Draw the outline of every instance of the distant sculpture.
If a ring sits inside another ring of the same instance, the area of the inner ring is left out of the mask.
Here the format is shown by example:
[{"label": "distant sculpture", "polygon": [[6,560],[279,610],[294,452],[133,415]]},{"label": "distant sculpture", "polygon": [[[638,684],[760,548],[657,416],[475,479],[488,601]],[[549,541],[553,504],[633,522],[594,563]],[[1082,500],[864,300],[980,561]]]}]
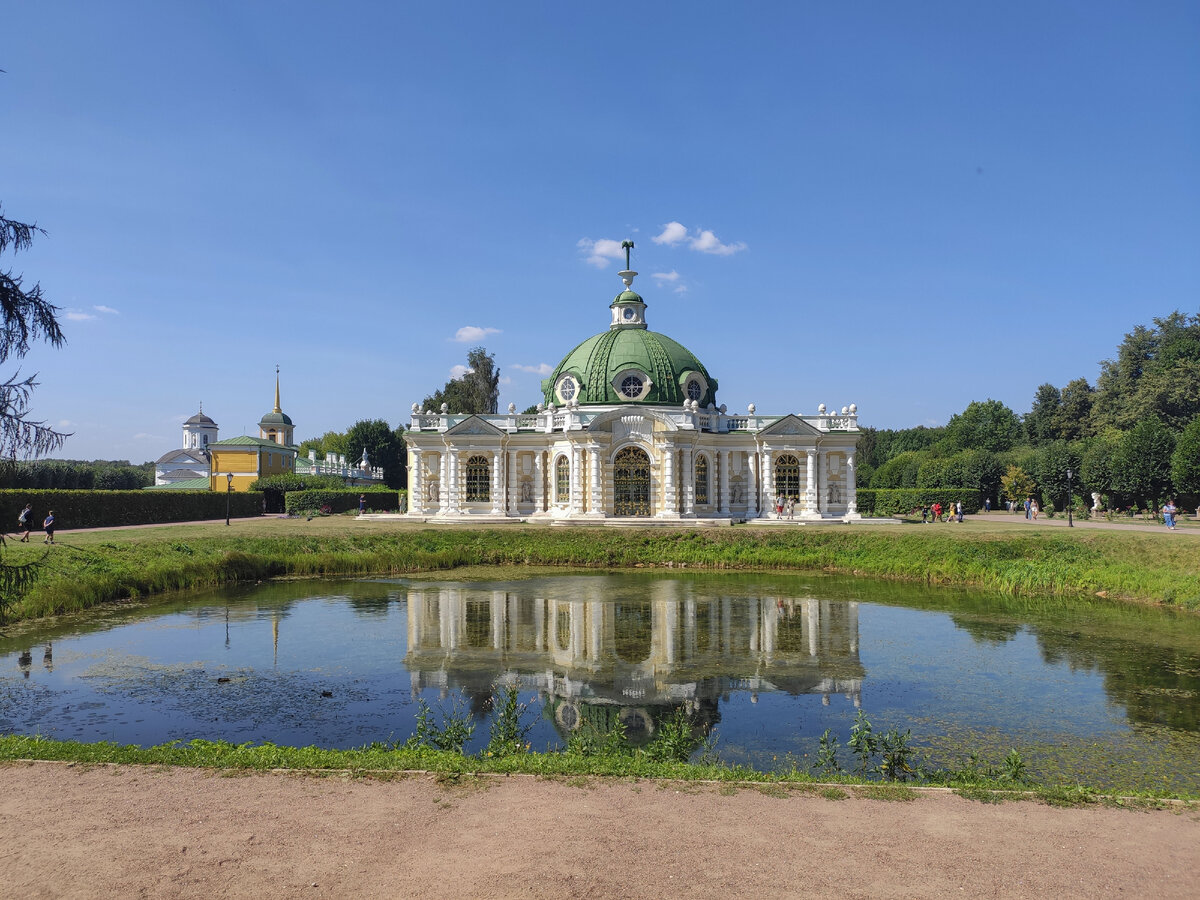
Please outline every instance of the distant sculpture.
[{"label": "distant sculpture", "polygon": [[743,501],[743,487],[741,481],[736,481],[731,484],[731,504],[740,505]]},{"label": "distant sculpture", "polygon": [[1097,492],[1092,492],[1091,495],[1093,502],[1092,511],[1101,512],[1101,493]]},{"label": "distant sculpture", "polygon": [[839,483],[830,483],[828,490],[828,502],[831,504],[838,504],[842,502],[840,487]]},{"label": "distant sculpture", "polygon": [[520,485],[520,503],[532,503],[533,501],[532,482],[529,480],[523,480]]},{"label": "distant sculpture", "polygon": [[439,503],[439,490],[438,481],[431,480],[426,483],[426,501],[432,503]]}]

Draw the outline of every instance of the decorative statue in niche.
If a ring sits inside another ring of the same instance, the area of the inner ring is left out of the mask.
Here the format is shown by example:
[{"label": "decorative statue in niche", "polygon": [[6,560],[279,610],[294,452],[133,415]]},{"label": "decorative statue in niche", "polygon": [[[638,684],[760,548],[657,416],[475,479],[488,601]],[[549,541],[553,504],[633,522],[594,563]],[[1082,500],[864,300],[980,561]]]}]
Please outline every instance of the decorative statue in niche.
[{"label": "decorative statue in niche", "polygon": [[830,483],[828,487],[828,503],[833,504],[839,504],[842,502],[840,486],[838,483]]},{"label": "decorative statue in niche", "polygon": [[743,489],[743,485],[741,481],[733,481],[730,486],[731,496],[731,504],[740,504],[744,502]]},{"label": "decorative statue in niche", "polygon": [[521,481],[520,486],[520,498],[519,502],[524,503],[532,503],[533,501],[532,481],[527,479]]},{"label": "decorative statue in niche", "polygon": [[426,501],[432,503],[438,503],[440,499],[439,492],[439,483],[435,480],[426,481]]}]

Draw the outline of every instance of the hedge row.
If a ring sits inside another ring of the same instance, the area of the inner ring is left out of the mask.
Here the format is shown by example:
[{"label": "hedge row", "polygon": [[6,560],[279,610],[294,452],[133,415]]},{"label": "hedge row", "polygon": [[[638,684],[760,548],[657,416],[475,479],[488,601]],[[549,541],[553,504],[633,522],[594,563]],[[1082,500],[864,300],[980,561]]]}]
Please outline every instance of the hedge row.
[{"label": "hedge row", "polygon": [[368,489],[346,490],[321,489],[290,491],[285,495],[285,511],[291,515],[298,515],[326,509],[331,513],[338,513],[357,510],[360,494],[365,496],[366,511],[394,512],[401,509],[401,495],[405,493],[387,489],[372,488]]},{"label": "hedge row", "polygon": [[861,514],[871,516],[884,516],[903,515],[939,501],[945,509],[948,503],[962,502],[964,514],[978,512],[983,506],[983,492],[976,489],[948,487],[941,488],[857,489],[857,508]]},{"label": "hedge row", "polygon": [[242,518],[262,515],[263,496],[259,493],[232,493],[200,491],[20,490],[1,490],[0,498],[0,531],[11,532],[17,530],[17,517],[27,502],[33,504],[33,522],[38,531],[48,511],[54,510],[57,528],[69,530],[79,528],[165,523],[220,519],[225,517],[228,503],[231,517]]}]

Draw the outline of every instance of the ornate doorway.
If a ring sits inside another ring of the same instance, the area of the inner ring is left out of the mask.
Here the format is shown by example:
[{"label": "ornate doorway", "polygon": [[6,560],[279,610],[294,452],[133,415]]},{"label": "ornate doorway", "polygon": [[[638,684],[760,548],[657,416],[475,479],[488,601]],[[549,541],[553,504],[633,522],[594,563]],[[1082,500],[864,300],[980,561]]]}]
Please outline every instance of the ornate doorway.
[{"label": "ornate doorway", "polygon": [[646,453],[638,447],[630,446],[618,452],[613,463],[614,507],[614,516],[650,516],[650,460]]}]

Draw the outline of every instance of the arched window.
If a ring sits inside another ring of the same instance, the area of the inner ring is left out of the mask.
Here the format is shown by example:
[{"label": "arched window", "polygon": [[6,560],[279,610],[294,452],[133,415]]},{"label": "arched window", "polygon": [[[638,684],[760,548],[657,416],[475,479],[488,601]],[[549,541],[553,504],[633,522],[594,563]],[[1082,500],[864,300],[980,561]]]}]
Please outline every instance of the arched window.
[{"label": "arched window", "polygon": [[570,465],[566,456],[558,456],[555,465],[555,502],[559,504],[567,504],[570,499]]},{"label": "arched window", "polygon": [[465,474],[465,502],[486,502],[490,500],[490,481],[489,464],[486,456],[480,455],[474,455],[467,458]]},{"label": "arched window", "polygon": [[697,455],[695,462],[695,504],[709,504],[709,469],[707,456]]},{"label": "arched window", "polygon": [[785,497],[799,497],[801,492],[800,471],[800,462],[796,456],[789,454],[783,454],[776,459],[775,468],[775,486],[776,496]]}]

